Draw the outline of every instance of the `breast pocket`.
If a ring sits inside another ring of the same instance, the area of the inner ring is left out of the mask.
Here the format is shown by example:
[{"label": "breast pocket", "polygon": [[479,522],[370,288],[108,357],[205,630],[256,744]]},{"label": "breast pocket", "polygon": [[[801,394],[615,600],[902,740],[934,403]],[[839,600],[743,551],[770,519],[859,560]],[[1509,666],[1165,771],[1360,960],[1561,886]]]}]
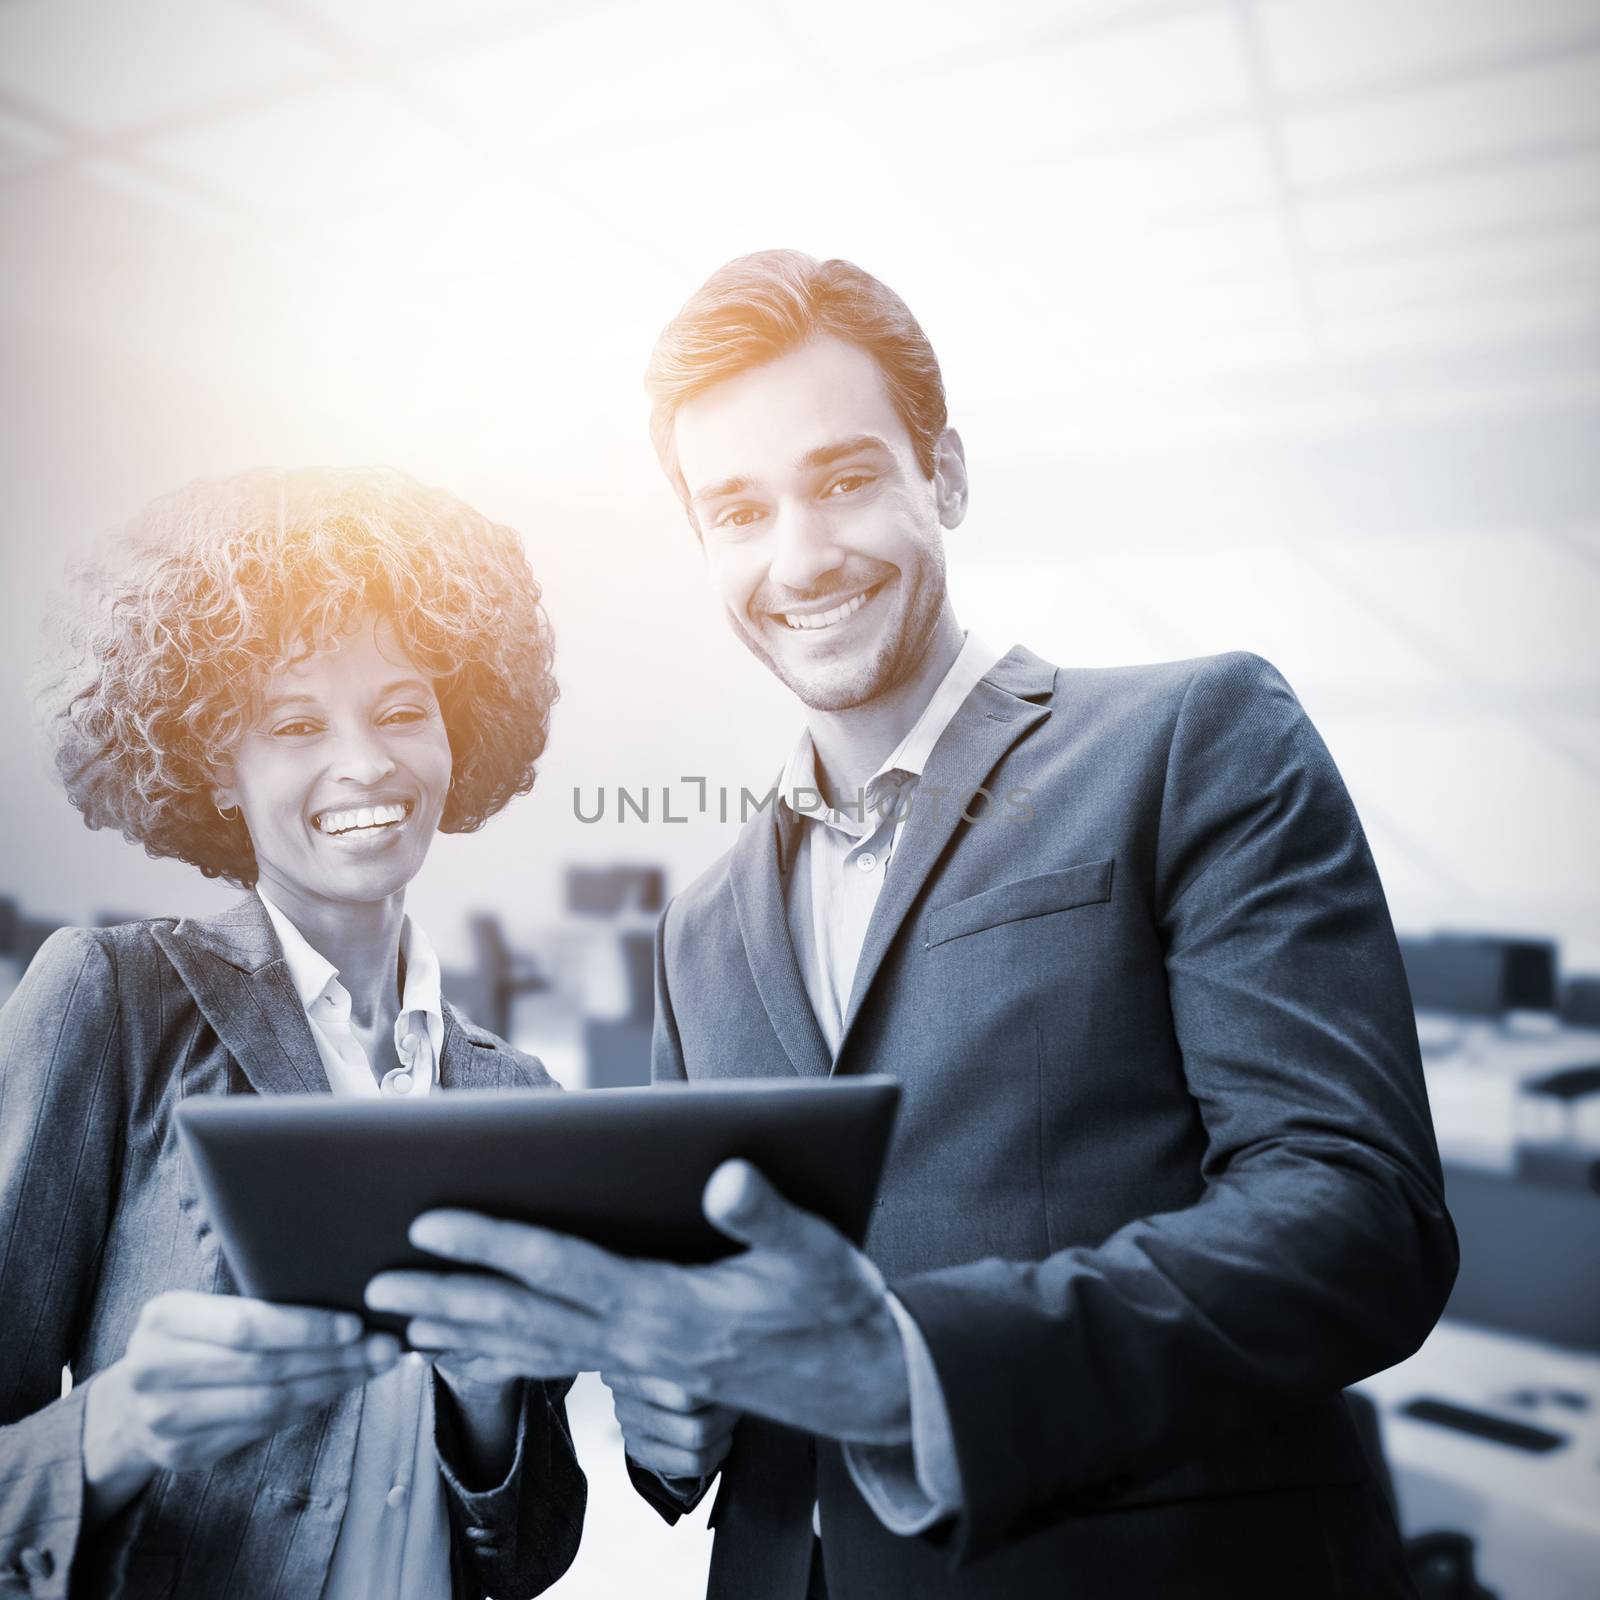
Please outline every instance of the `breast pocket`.
[{"label": "breast pocket", "polygon": [[926,926],[925,945],[928,949],[999,925],[1045,916],[1110,900],[1113,877],[1113,859],[1078,865],[1009,882],[930,912]]}]

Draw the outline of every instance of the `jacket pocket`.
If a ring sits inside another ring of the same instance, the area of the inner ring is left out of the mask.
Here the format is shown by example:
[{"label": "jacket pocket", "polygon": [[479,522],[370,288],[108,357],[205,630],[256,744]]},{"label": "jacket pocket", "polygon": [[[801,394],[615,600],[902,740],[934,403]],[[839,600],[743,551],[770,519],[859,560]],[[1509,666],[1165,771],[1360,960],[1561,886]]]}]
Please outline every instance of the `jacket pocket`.
[{"label": "jacket pocket", "polygon": [[1110,900],[1114,863],[1113,859],[1083,864],[1006,883],[933,911],[927,920],[925,946],[930,949],[951,940],[1011,922],[1043,916]]}]

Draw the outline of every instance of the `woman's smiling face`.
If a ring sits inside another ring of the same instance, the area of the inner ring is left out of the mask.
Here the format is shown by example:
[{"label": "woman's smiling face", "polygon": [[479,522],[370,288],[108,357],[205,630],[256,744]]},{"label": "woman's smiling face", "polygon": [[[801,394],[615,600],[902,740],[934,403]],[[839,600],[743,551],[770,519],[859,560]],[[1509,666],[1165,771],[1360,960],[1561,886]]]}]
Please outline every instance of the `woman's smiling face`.
[{"label": "woman's smiling face", "polygon": [[438,826],[451,781],[453,756],[432,681],[406,655],[390,625],[367,615],[343,632],[331,647],[305,659],[280,665],[260,686],[257,707],[214,794],[219,807],[238,806],[249,831],[262,885],[276,901],[368,905],[401,892],[420,868]]}]

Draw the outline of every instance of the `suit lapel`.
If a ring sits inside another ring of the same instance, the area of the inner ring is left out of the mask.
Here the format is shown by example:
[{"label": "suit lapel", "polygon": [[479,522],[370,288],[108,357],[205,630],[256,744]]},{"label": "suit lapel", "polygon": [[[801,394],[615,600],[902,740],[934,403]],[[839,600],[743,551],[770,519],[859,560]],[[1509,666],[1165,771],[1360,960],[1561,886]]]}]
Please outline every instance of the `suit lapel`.
[{"label": "suit lapel", "polygon": [[760,817],[741,832],[734,848],[730,879],[741,935],[756,986],[773,1027],[796,1072],[804,1076],[827,1076],[832,1062],[807,994],[789,933],[780,863],[780,801],[774,798],[772,815]]},{"label": "suit lapel", "polygon": [[237,1060],[254,1090],[261,1094],[328,1091],[329,1086],[318,1051],[270,921],[257,896],[251,894],[214,918],[184,919],[169,930],[157,925],[153,934],[225,1048]]},{"label": "suit lapel", "polygon": [[[870,988],[910,909],[943,856],[966,825],[962,808],[1016,743],[1050,713],[1045,701],[1053,688],[1055,668],[1019,646],[1006,655],[969,694],[934,747],[912,800],[911,812],[893,856],[882,892],[871,916],[857,967],[837,1058],[842,1059]],[[1001,802],[999,795],[978,803],[987,811]]]}]

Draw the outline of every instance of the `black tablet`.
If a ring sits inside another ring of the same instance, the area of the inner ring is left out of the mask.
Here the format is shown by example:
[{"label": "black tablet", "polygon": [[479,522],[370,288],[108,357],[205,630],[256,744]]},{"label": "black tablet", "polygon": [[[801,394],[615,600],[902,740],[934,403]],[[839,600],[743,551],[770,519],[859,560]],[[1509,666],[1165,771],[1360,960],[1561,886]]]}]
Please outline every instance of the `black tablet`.
[{"label": "black tablet", "polygon": [[433,1093],[418,1101],[337,1099],[330,1095],[202,1096],[182,1101],[175,1114],[182,1146],[241,1293],[269,1300],[360,1311],[377,1325],[398,1328],[402,1320],[366,1312],[362,1297],[367,1280],[384,1268],[438,1265],[408,1243],[407,1227],[420,1212],[437,1206],[462,1207],[572,1233],[622,1254],[690,1264],[712,1261],[738,1248],[705,1220],[700,1207],[704,1183],[723,1160],[738,1157],[752,1161],[791,1201],[828,1219],[857,1244],[864,1236],[898,1101],[899,1083],[883,1076],[833,1079],[720,1081],[649,1088]]}]

